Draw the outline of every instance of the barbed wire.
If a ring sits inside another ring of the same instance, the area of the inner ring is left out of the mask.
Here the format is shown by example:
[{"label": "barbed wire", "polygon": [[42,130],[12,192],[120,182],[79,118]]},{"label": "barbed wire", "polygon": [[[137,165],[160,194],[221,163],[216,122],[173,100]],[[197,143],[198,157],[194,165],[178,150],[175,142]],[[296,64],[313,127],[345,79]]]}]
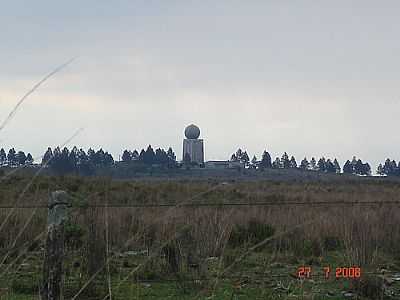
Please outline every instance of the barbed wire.
[{"label": "barbed wire", "polygon": [[[378,201],[283,201],[285,202],[280,201],[274,202],[275,201],[261,202],[224,202],[220,203],[210,202],[188,203],[148,203],[140,204],[142,203],[134,204],[86,204],[70,205],[69,208],[80,208],[84,209],[89,208],[151,208],[174,207],[208,207],[241,206],[315,206],[338,205],[368,206],[400,205],[400,200],[394,200],[382,201],[376,200]],[[47,208],[49,207],[46,205],[20,205],[16,206],[5,204],[0,205],[0,209],[24,209]]]}]

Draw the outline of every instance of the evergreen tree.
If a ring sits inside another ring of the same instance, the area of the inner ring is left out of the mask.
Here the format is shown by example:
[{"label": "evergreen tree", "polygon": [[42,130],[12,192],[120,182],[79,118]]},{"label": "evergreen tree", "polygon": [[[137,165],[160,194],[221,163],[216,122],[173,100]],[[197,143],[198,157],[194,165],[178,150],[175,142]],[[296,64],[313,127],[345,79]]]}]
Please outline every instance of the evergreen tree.
[{"label": "evergreen tree", "polygon": [[282,168],[286,169],[290,167],[290,161],[287,153],[285,151],[284,154],[283,153],[280,163],[281,161],[281,164]]},{"label": "evergreen tree", "polygon": [[328,159],[325,164],[325,171],[328,173],[336,173],[336,168],[333,162],[329,159]]},{"label": "evergreen tree", "polygon": [[18,153],[16,155],[16,163],[18,166],[25,165],[26,161],[26,156],[24,152],[22,151],[18,151]]},{"label": "evergreen tree", "polygon": [[257,157],[254,155],[251,161],[252,168],[256,169],[257,165]]},{"label": "evergreen tree", "polygon": [[159,148],[155,150],[155,157],[154,161],[157,165],[158,164],[164,165],[168,163],[168,158],[167,154],[163,149]]},{"label": "evergreen tree", "polygon": [[167,155],[170,161],[176,162],[176,156],[172,148],[170,146],[169,149],[167,151]]},{"label": "evergreen tree", "polygon": [[363,175],[364,171],[364,166],[361,160],[359,159],[358,159],[354,167],[354,173],[359,175]]},{"label": "evergreen tree", "polygon": [[353,166],[352,164],[348,159],[343,167],[343,173],[348,174],[353,174]]},{"label": "evergreen tree", "polygon": [[68,159],[69,162],[68,163],[71,168],[74,171],[78,171],[77,167],[79,158],[79,151],[75,145],[69,154]]},{"label": "evergreen tree", "polygon": [[306,157],[301,161],[300,165],[300,169],[304,170],[308,170],[310,166],[310,164],[307,159]]},{"label": "evergreen tree", "polygon": [[377,174],[382,176],[383,175],[385,174],[384,169],[382,164],[380,163],[377,168]]},{"label": "evergreen tree", "polygon": [[94,158],[94,162],[93,162],[95,166],[104,166],[105,158],[104,159],[105,155],[105,154],[102,148],[101,148],[96,152],[95,153]]},{"label": "evergreen tree", "polygon": [[250,161],[250,159],[247,153],[247,151],[243,152],[243,153],[241,157],[241,162],[246,166],[248,166]]},{"label": "evergreen tree", "polygon": [[155,160],[155,153],[150,144],[145,152],[144,157],[144,158],[143,162],[146,164],[150,164],[148,165],[154,164]]},{"label": "evergreen tree", "polygon": [[139,158],[139,154],[137,150],[136,149],[132,152],[131,157],[132,155],[132,160],[138,160]]},{"label": "evergreen tree", "polygon": [[139,155],[139,156],[138,160],[143,163],[144,163],[145,155],[145,151],[146,150],[142,149]]},{"label": "evergreen tree", "polygon": [[80,149],[78,155],[78,164],[77,168],[80,175],[81,174],[87,176],[93,175],[94,173],[94,166],[91,162],[88,155],[86,153],[83,149]]},{"label": "evergreen tree", "polygon": [[176,156],[172,148],[170,146],[167,152],[168,160],[168,167],[171,168],[176,167]]},{"label": "evergreen tree", "polygon": [[77,156],[78,157],[78,161],[77,164],[80,165],[85,165],[89,163],[89,158],[85,151],[82,149],[80,149]]},{"label": "evergreen tree", "polygon": [[89,148],[87,152],[88,159],[90,163],[94,166],[95,165],[96,157],[96,152],[91,148]]},{"label": "evergreen tree", "polygon": [[0,150],[0,166],[4,166],[7,162],[7,156],[5,151],[2,147]]},{"label": "evergreen tree", "polygon": [[335,172],[339,174],[340,172],[341,174],[341,169],[340,165],[337,160],[336,158],[335,158],[333,163],[335,168]]},{"label": "evergreen tree", "polygon": [[18,162],[17,161],[16,152],[14,148],[10,148],[7,157],[8,165],[11,166],[16,166]]},{"label": "evergreen tree", "polygon": [[262,158],[260,163],[260,167],[263,168],[272,168],[272,166],[271,157],[269,153],[265,150],[263,153]]},{"label": "evergreen tree", "polygon": [[320,158],[317,165],[318,171],[322,172],[326,172],[326,161],[324,157]]},{"label": "evergreen tree", "polygon": [[278,169],[282,168],[282,164],[279,158],[280,157],[276,157],[275,161],[272,163],[272,168],[277,169]]},{"label": "evergreen tree", "polygon": [[125,162],[130,162],[132,159],[132,155],[130,151],[126,150],[125,149],[122,155],[122,161]]},{"label": "evergreen tree", "polygon": [[234,154],[236,153],[232,154],[231,159],[230,157],[230,161],[234,162],[238,161],[238,159],[236,155]]},{"label": "evergreen tree", "polygon": [[106,152],[104,154],[104,166],[109,167],[113,165],[114,165],[114,161],[113,157],[110,153]]},{"label": "evergreen tree", "polygon": [[292,155],[289,163],[289,167],[292,168],[297,168],[297,163],[294,156],[293,157]]},{"label": "evergreen tree", "polygon": [[242,161],[242,159],[243,153],[241,149],[239,148],[236,153],[235,155],[237,159],[237,160]]},{"label": "evergreen tree", "polygon": [[363,165],[363,171],[362,175],[370,176],[371,174],[371,168],[369,164],[370,163],[366,163],[364,164]]},{"label": "evergreen tree", "polygon": [[53,159],[53,152],[51,148],[49,146],[48,148],[44,155],[42,159],[42,165],[47,164]]},{"label": "evergreen tree", "polygon": [[29,152],[26,157],[26,164],[28,165],[32,165],[34,161],[34,160],[31,154]]},{"label": "evergreen tree", "polygon": [[313,171],[317,170],[317,165],[316,161],[314,157],[313,156],[310,162],[310,170],[314,170]]}]

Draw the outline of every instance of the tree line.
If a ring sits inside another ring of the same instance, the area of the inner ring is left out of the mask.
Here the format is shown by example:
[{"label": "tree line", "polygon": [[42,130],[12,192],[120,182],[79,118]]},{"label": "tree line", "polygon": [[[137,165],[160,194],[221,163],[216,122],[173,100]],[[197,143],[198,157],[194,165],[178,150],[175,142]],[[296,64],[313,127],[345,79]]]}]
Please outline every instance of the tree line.
[{"label": "tree line", "polygon": [[[274,169],[296,169],[318,171],[326,173],[341,173],[341,166],[336,158],[333,159],[322,157],[317,161],[313,156],[310,161],[306,157],[298,164],[294,156],[289,157],[289,155],[285,151],[281,157],[276,157],[272,162],[272,158],[269,152],[265,150],[262,155],[261,160],[258,160],[255,154],[250,161],[247,151],[239,149],[231,155],[230,161],[238,162],[242,163],[246,167],[260,170],[269,168]],[[371,169],[369,163],[363,163],[362,160],[358,159],[354,156],[351,161],[347,160],[343,167],[343,173],[349,174],[366,175],[371,175]],[[400,174],[400,163],[399,161],[398,171]]]},{"label": "tree line", "polygon": [[[340,173],[362,175],[371,175],[371,169],[370,164],[354,157],[345,162],[342,169],[336,157],[333,159],[322,157],[317,160],[313,156],[309,161],[306,157],[298,163],[293,155],[289,156],[285,151],[281,157],[276,157],[273,161],[269,152],[265,150],[262,154],[259,161],[255,155],[251,159],[246,151],[239,149],[231,155],[230,161],[243,163],[244,167],[261,170],[270,168],[273,169],[295,169],[317,171],[327,173]],[[62,174],[71,173],[76,173],[84,175],[89,175],[94,174],[96,168],[109,168],[115,165],[116,163],[112,155],[102,149],[96,151],[90,148],[86,151],[75,146],[70,150],[65,146],[62,150],[58,147],[53,149],[49,147],[46,151],[42,158],[41,164],[48,167],[56,173]],[[167,151],[158,147],[155,151],[150,144],[146,149],[136,150],[124,150],[121,157],[121,163],[127,165],[142,164],[140,165],[158,167],[175,168],[179,166],[175,153],[170,146]],[[0,167],[16,167],[33,165],[34,161],[32,155],[21,150],[17,151],[13,148],[9,149],[8,153],[4,148],[0,148]],[[396,176],[400,176],[400,162],[387,158],[385,162],[378,165],[376,173],[379,175]]]},{"label": "tree line", "polygon": [[18,152],[13,148],[9,149],[8,153],[3,149],[5,148],[1,148],[0,151],[0,166],[18,167],[19,166],[29,165],[33,164],[34,160],[31,154],[30,153],[26,154],[25,153],[24,151],[18,151]]}]

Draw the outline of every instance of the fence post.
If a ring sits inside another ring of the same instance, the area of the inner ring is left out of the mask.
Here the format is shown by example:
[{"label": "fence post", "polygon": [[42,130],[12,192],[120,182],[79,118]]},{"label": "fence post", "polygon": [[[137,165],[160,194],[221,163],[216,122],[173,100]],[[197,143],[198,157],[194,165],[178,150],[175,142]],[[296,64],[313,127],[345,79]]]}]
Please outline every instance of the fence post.
[{"label": "fence post", "polygon": [[45,250],[45,257],[43,267],[43,282],[41,288],[40,295],[42,300],[63,300],[63,267],[64,245],[64,224],[67,217],[67,209],[69,202],[67,193],[64,191],[55,191],[51,193],[48,204],[48,222],[46,243]]}]

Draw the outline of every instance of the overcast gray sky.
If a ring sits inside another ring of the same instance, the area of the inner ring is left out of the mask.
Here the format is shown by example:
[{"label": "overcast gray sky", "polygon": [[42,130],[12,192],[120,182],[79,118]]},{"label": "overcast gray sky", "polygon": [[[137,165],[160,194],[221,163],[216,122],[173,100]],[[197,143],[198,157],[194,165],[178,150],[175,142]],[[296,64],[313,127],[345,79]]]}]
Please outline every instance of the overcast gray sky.
[{"label": "overcast gray sky", "polygon": [[258,156],[267,148],[274,158],[285,151],[299,159],[314,156],[338,157],[341,163],[355,155],[375,165],[387,157],[399,160],[400,137],[398,130],[400,123],[400,40],[399,1],[266,1],[62,1],[15,1],[4,2],[0,11],[0,121],[4,119],[21,96],[44,75],[73,56],[80,56],[72,65],[51,79],[26,101],[14,118],[0,134],[0,147],[13,147],[41,155],[47,147],[63,143],[79,126],[86,129],[71,143],[81,147],[102,147],[118,157],[124,148],[142,148],[151,143],[154,147],[173,147],[181,155],[183,132],[186,125],[194,123],[200,126],[205,143],[207,159],[227,159],[239,146]]}]

